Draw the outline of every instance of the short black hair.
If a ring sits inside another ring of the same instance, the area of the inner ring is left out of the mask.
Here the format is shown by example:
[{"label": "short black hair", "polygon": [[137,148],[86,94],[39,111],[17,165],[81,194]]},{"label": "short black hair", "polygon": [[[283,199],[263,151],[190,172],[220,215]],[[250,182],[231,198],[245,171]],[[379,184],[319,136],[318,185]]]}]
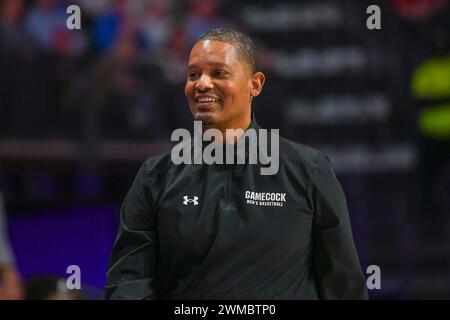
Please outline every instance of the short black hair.
[{"label": "short black hair", "polygon": [[239,58],[243,58],[250,68],[253,74],[259,69],[259,60],[256,46],[251,38],[244,34],[240,32],[231,29],[223,28],[214,28],[216,29],[211,29],[199,36],[196,42],[208,40],[214,40],[229,43],[235,47],[236,53]]}]

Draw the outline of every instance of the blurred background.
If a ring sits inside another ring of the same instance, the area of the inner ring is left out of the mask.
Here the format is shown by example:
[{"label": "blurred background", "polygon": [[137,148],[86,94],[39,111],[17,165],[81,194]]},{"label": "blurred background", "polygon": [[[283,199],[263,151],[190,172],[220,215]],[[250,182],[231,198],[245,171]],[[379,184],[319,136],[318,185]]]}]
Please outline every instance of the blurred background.
[{"label": "blurred background", "polygon": [[[254,112],[262,127],[279,128],[282,136],[321,149],[330,157],[346,194],[356,243],[364,272],[372,264],[381,268],[381,290],[369,290],[372,299],[450,299],[450,2],[443,0],[375,0],[305,1],[131,0],[64,1],[60,0],[0,0],[0,191],[2,195],[0,203],[0,299],[101,299],[110,250],[116,234],[119,207],[139,167],[147,157],[170,150],[170,133],[177,128],[192,128],[192,119],[184,96],[185,68],[191,45],[200,34],[214,27],[235,28],[251,36],[257,43],[267,80],[262,95],[254,101]],[[82,290],[68,291],[65,287],[68,265],[80,265]],[[72,3],[81,7],[81,30],[68,30],[66,9]],[[381,30],[368,30],[366,7],[376,3],[381,9]]]}]

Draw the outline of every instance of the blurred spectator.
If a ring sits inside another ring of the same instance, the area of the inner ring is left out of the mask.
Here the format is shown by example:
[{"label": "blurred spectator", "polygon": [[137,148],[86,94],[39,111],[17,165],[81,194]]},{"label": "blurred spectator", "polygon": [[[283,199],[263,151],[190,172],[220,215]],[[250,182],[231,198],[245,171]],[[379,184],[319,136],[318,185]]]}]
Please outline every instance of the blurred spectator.
[{"label": "blurred spectator", "polygon": [[415,21],[427,18],[431,15],[437,10],[442,7],[446,4],[447,0],[391,0],[393,5],[394,9],[398,12],[404,17],[410,20]]},{"label": "blurred spectator", "polygon": [[26,282],[25,289],[26,292],[25,297],[26,300],[75,300],[79,297],[72,291],[68,291],[66,284],[66,280],[57,276],[49,275],[40,275],[31,278],[30,280]]},{"label": "blurred spectator", "polygon": [[15,261],[9,242],[6,226],[6,219],[4,211],[3,200],[0,192],[0,300],[19,300],[23,298],[23,292],[21,280],[21,277],[15,266]]},{"label": "blurred spectator", "polygon": [[17,51],[22,46],[25,44],[25,36],[21,22],[24,10],[24,5],[22,0],[5,0],[2,2],[0,2],[0,54],[2,51],[7,54],[11,54]]},{"label": "blurred spectator", "polygon": [[37,47],[45,52],[50,52],[53,46],[55,35],[63,21],[65,25],[65,19],[59,16],[58,12],[56,10],[56,0],[38,0],[30,10],[26,19],[26,29],[31,39]]},{"label": "blurred spectator", "polygon": [[217,0],[189,0],[189,12],[185,27],[187,31],[188,41],[189,46],[193,45],[196,39],[203,33],[212,28],[234,28],[233,24],[231,21],[221,14],[221,3]]},{"label": "blurred spectator", "polygon": [[186,31],[181,25],[177,25],[173,30],[173,31],[168,42],[166,56],[162,56],[160,61],[157,61],[161,67],[163,76],[167,82],[172,83],[180,83],[185,80],[186,74],[186,69],[185,60],[188,54],[188,39]]},{"label": "blurred spectator", "polygon": [[109,4],[110,4],[111,0],[98,0],[94,1],[90,0],[78,0],[79,4],[82,9],[83,13],[85,12],[90,15],[94,16],[98,16],[99,15],[104,11],[105,11]]},{"label": "blurred spectator", "polygon": [[152,88],[146,87],[143,81],[143,71],[138,58],[138,50],[136,39],[133,35],[122,35],[106,55],[96,62],[90,72],[90,83],[88,95],[89,99],[85,115],[90,118],[87,122],[92,123],[87,130],[91,131],[90,136],[94,136],[98,134],[93,132],[99,123],[101,134],[111,137],[119,138],[134,133],[146,135],[152,118],[152,106],[148,99],[151,99]]},{"label": "blurred spectator", "polygon": [[170,1],[153,0],[148,2],[141,17],[140,25],[139,27],[142,33],[145,48],[148,54],[154,54],[166,47],[171,31],[171,26],[172,22],[169,15],[170,5],[169,6]]},{"label": "blurred spectator", "polygon": [[94,48],[100,52],[102,52],[110,48],[114,43],[117,39],[122,29],[128,13],[127,2],[126,0],[114,0],[113,5],[101,14],[98,18],[94,24],[93,29],[93,42]]},{"label": "blurred spectator", "polygon": [[47,54],[55,54],[61,56],[76,56],[82,53],[85,43],[81,33],[68,30],[66,24],[67,15],[65,6],[58,6],[57,0],[38,0],[30,10],[25,22],[25,26],[27,33],[31,40],[40,51]]}]

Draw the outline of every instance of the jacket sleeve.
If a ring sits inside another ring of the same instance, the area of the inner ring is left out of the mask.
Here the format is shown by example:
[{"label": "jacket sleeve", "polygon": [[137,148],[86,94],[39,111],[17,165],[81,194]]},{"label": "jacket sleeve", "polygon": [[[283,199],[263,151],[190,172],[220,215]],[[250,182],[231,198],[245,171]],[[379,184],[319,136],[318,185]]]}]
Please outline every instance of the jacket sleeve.
[{"label": "jacket sleeve", "polygon": [[319,152],[312,173],[312,194],[314,210],[313,237],[313,256],[319,299],[369,299],[365,281],[353,240],[351,226],[345,196],[341,186],[335,175],[328,157]]},{"label": "jacket sleeve", "polygon": [[146,179],[146,168],[144,164],[140,169],[121,207],[120,214],[119,230],[113,247],[108,268],[106,277],[105,294],[105,299],[157,299],[156,277],[157,259],[158,237],[155,214],[152,208],[153,206],[152,199],[148,185],[148,179]]}]

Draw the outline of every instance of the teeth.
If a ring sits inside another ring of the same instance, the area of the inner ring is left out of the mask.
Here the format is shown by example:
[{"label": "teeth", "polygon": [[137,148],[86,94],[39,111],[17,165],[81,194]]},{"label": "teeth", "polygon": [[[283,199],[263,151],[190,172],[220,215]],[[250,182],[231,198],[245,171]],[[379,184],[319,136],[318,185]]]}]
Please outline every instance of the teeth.
[{"label": "teeth", "polygon": [[217,99],[210,97],[204,97],[196,99],[199,101],[197,102],[216,102],[217,100]]}]

